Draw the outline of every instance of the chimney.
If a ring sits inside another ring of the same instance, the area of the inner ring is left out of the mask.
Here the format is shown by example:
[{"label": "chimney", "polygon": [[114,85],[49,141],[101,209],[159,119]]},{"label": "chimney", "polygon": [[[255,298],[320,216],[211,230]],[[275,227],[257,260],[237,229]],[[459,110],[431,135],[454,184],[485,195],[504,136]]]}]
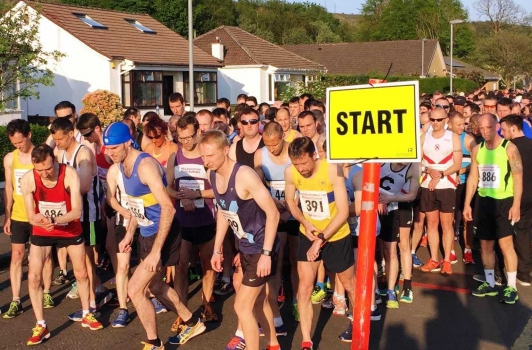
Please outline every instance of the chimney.
[{"label": "chimney", "polygon": [[216,37],[216,42],[214,43],[212,43],[212,56],[213,56],[219,60],[223,61],[224,59],[224,45],[220,43],[220,38],[218,37]]}]

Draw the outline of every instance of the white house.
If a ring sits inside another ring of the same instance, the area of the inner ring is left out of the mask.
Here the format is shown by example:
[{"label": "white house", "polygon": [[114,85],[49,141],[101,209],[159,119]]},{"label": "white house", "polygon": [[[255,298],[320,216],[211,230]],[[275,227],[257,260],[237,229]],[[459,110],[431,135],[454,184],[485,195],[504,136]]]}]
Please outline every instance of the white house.
[{"label": "white house", "polygon": [[[45,51],[57,50],[66,55],[58,63],[49,67],[55,72],[54,87],[39,87],[40,99],[30,99],[20,102],[24,117],[33,116],[54,116],[54,105],[63,100],[68,100],[75,104],[78,109],[82,108],[81,100],[87,92],[103,89],[116,93],[120,96],[124,107],[136,107],[142,110],[153,110],[160,106],[160,114],[172,114],[168,108],[168,96],[173,92],[180,92],[187,99],[190,80],[188,66],[188,41],[148,15],[75,6],[28,1],[20,1],[15,7],[27,5],[36,13],[40,11],[39,26],[39,37]],[[199,48],[193,47],[194,60],[195,104],[199,107],[216,104],[218,71],[222,63]]]},{"label": "white house", "polygon": [[194,44],[223,62],[224,66],[218,69],[218,95],[229,99],[232,103],[236,103],[236,99],[239,94],[245,94],[255,96],[259,102],[276,100],[286,87],[296,81],[302,81],[306,82],[313,79],[321,72],[325,72],[326,68],[322,65],[294,53],[234,26],[221,26],[196,38]]}]

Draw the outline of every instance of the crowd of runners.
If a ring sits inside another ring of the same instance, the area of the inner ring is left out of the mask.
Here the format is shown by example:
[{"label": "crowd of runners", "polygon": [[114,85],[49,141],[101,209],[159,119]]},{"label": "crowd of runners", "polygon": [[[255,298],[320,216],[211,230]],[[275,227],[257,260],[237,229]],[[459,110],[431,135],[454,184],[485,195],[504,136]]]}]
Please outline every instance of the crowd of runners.
[{"label": "crowd of runners", "polygon": [[[19,118],[7,124],[7,135],[15,150],[4,156],[6,206],[4,232],[10,236],[12,245],[10,272],[12,301],[2,316],[8,319],[23,313],[20,299],[25,248],[29,241],[28,291],[36,321],[27,345],[37,345],[50,337],[43,310],[56,306],[50,292],[52,285],[73,284],[66,297],[80,300],[80,310],[72,310],[68,318],[91,330],[102,330],[99,309],[106,304],[118,307],[111,327],[127,327],[132,303],[145,331],[144,350],[164,349],[157,327],[170,327],[175,334],[168,343],[183,344],[206,331],[205,322],[218,322],[220,318],[211,305],[217,297],[236,292],[234,309],[239,320],[234,335],[228,335],[226,350],[259,350],[260,336],[264,336],[267,350],[281,349],[277,337],[288,335],[279,308],[289,306],[302,334],[301,350],[312,350],[313,303],[332,310],[335,316],[346,317],[346,329],[338,336],[344,343],[352,340],[352,317],[359,214],[361,210],[362,169],[359,165],[327,163],[325,104],[307,93],[286,103],[259,104],[253,96],[239,95],[234,107],[227,98],[218,99],[216,109],[186,112],[183,96],[177,92],[168,97],[172,115],[167,122],[155,112],[142,113],[133,107],[124,111],[124,120],[105,125],[92,113],[77,115],[75,105],[67,101],[57,103],[47,142],[34,146],[29,123]],[[412,269],[450,275],[460,255],[465,264],[474,264],[472,249],[479,250],[485,274],[473,277],[480,283],[471,296],[497,296],[500,301],[512,305],[518,300],[517,285],[531,286],[532,182],[523,180],[532,178],[531,97],[522,91],[476,92],[448,97],[439,92],[422,96],[420,107],[422,163],[386,163],[381,165],[375,268],[371,321],[381,320],[380,306],[392,309],[413,302]],[[188,309],[189,275],[198,265],[202,280],[201,315]],[[117,291],[105,289],[96,271],[109,257]],[[170,310],[178,317],[172,325],[157,323],[156,314]],[[422,263],[415,252],[421,246],[429,249],[431,259]],[[132,255],[140,259],[135,269],[130,266]],[[455,241],[462,242],[463,252],[455,252]],[[60,270],[53,278],[55,259]],[[284,289],[292,290],[290,301]]]}]

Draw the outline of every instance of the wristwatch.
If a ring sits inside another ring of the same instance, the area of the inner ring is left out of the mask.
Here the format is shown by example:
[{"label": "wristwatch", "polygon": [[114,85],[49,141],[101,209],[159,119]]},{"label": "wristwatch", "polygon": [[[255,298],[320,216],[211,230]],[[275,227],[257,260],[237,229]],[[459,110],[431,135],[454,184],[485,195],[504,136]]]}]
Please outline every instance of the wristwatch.
[{"label": "wristwatch", "polygon": [[199,199],[203,198],[202,195],[201,190],[199,189],[197,190],[196,190],[199,195],[200,196],[195,199]]},{"label": "wristwatch", "polygon": [[317,237],[323,241],[323,243],[326,243],[327,241],[325,238],[323,233],[319,233]]},{"label": "wristwatch", "polygon": [[272,256],[272,251],[268,250],[262,249],[261,254],[267,256]]}]

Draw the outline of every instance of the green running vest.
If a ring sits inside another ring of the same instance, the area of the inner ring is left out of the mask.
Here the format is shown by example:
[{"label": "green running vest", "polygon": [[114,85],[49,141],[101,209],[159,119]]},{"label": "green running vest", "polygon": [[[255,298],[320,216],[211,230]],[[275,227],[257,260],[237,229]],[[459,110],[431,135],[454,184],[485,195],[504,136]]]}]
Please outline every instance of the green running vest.
[{"label": "green running vest", "polygon": [[488,197],[496,199],[503,199],[513,197],[513,178],[508,157],[506,153],[506,149],[509,143],[509,140],[503,140],[497,148],[490,150],[485,147],[485,141],[480,144],[476,157],[478,165],[479,180],[478,183],[478,194],[482,197]]}]

